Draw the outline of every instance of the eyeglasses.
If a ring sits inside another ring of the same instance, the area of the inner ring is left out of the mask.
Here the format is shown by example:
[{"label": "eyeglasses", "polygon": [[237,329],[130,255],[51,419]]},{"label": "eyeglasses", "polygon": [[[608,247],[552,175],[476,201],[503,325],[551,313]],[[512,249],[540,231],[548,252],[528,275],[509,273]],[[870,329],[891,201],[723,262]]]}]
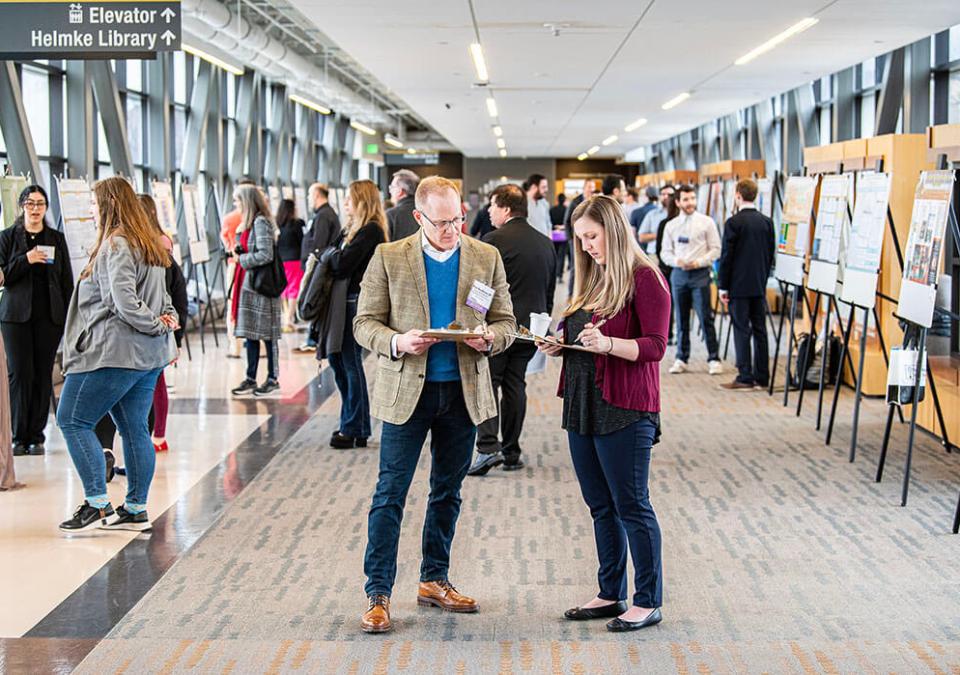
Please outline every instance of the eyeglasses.
[{"label": "eyeglasses", "polygon": [[48,204],[44,201],[37,201],[30,200],[23,202],[24,209],[36,209],[45,208]]},{"label": "eyeglasses", "polygon": [[421,217],[438,230],[441,231],[448,229],[455,230],[460,229],[466,221],[466,219],[463,215],[451,220],[433,221],[420,210]]}]

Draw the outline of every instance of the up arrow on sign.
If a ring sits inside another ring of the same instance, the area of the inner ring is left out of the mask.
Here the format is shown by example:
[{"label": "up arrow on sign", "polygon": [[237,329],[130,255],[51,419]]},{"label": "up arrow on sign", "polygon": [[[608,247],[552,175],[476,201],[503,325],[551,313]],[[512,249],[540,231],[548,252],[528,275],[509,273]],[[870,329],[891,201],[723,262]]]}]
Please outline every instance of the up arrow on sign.
[{"label": "up arrow on sign", "polygon": [[164,40],[167,46],[170,46],[171,42],[176,39],[176,35],[169,30],[167,30],[160,36],[162,40]]},{"label": "up arrow on sign", "polygon": [[161,15],[165,20],[168,25],[176,15],[174,11],[173,12],[168,6],[162,13],[161,11]]}]

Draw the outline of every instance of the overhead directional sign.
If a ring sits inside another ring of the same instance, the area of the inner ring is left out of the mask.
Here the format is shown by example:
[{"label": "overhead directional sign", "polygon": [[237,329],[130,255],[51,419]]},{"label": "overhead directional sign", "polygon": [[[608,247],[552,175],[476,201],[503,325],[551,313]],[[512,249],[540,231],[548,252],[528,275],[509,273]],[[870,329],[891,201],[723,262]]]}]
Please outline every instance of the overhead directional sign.
[{"label": "overhead directional sign", "polygon": [[101,0],[97,2],[69,2],[53,1],[27,2],[0,0],[0,59],[33,59],[40,58],[59,59],[153,58],[157,52],[180,50],[181,45],[181,7],[179,1],[163,0]]}]

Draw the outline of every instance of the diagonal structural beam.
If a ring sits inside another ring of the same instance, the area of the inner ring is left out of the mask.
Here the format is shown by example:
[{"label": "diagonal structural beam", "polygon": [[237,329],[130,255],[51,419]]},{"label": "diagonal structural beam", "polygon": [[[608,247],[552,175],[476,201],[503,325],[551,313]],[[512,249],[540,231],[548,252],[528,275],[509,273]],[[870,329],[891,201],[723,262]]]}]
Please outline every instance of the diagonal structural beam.
[{"label": "diagonal structural beam", "polygon": [[193,89],[183,145],[183,153],[180,166],[183,178],[191,182],[196,182],[200,167],[200,155],[211,102],[212,86],[212,67],[208,62],[201,60],[197,77]]},{"label": "diagonal structural beam", "polygon": [[172,172],[172,162],[173,150],[170,109],[172,84],[172,54],[160,53],[155,60],[146,62],[146,75],[148,126],[149,170],[153,175],[162,180],[170,179]]},{"label": "diagonal structural beam", "polygon": [[904,92],[904,80],[905,48],[899,48],[886,56],[884,60],[884,69],[880,97],[878,102],[876,118],[875,135],[895,134]]},{"label": "diagonal structural beam", "polygon": [[272,113],[265,153],[264,178],[268,184],[275,184],[280,177],[280,154],[283,137],[287,107],[286,103],[287,99],[285,87],[278,85],[272,88],[272,101],[270,102]]},{"label": "diagonal structural beam", "polygon": [[[231,182],[235,183],[243,176],[245,160],[251,151],[251,142],[254,136],[256,112],[256,104],[258,100],[260,81],[259,75],[253,71],[246,70],[239,83],[236,111],[236,138],[228,172]],[[250,162],[252,167],[255,162]]]},{"label": "diagonal structural beam", "polygon": [[114,173],[131,178],[134,176],[134,168],[127,131],[126,112],[121,102],[115,76],[109,61],[90,60],[87,65],[92,79],[94,93]]},{"label": "diagonal structural beam", "polygon": [[95,152],[93,130],[96,125],[91,74],[85,61],[75,60],[68,60],[66,64],[67,112],[67,166],[72,177],[93,177],[94,173]]},{"label": "diagonal structural beam", "polygon": [[0,114],[0,124],[7,150],[8,159],[13,173],[29,173],[38,184],[42,179],[39,161],[30,131],[29,124],[23,101],[20,80],[13,61],[0,61]]}]

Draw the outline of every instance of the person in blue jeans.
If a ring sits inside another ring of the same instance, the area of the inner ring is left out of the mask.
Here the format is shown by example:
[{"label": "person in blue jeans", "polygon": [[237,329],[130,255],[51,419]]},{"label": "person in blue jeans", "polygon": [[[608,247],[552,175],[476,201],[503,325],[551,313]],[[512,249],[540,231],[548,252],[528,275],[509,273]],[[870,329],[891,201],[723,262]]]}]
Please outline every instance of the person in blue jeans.
[{"label": "person in blue jeans", "polygon": [[[371,180],[358,180],[350,184],[343,208],[349,224],[337,249],[329,259],[334,283],[334,293],[346,291],[346,303],[343,325],[329,319],[324,322],[329,331],[336,331],[341,340],[338,350],[335,341],[326,335],[323,348],[318,348],[318,359],[326,354],[334,373],[335,382],[341,398],[340,426],[330,439],[331,447],[339,449],[367,446],[367,439],[371,434],[370,405],[362,358],[362,349],[353,336],[353,320],[356,316],[361,281],[377,246],[388,240],[387,221],[377,186]],[[336,311],[337,302],[331,301],[328,305],[328,312]]]},{"label": "person in blue jeans", "polygon": [[[68,309],[63,350],[63,369],[66,374],[56,418],[84,488],[85,500],[70,518],[59,525],[62,532],[73,533],[99,528],[144,531],[152,528],[145,508],[155,468],[155,453],[148,427],[148,418],[159,373],[176,355],[171,333],[179,326],[177,316],[166,289],[165,274],[171,259],[160,238],[151,226],[130,184],[124,178],[114,177],[97,182],[93,189],[93,212],[97,227],[95,252],[82,272]],[[114,509],[107,494],[105,456],[94,428],[107,412],[113,418],[123,439],[128,488],[124,504]]]}]

